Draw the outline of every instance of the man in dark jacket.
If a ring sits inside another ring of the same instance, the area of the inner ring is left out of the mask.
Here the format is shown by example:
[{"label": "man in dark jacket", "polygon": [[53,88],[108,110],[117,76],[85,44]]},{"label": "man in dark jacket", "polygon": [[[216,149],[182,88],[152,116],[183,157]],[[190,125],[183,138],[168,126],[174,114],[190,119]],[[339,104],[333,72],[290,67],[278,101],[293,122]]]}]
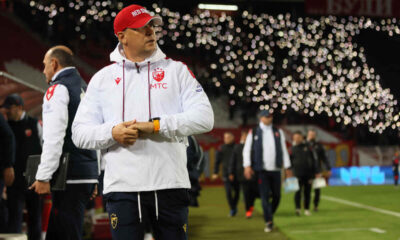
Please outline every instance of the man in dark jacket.
[{"label": "man in dark jacket", "polygon": [[[316,161],[316,171],[318,174],[318,176],[321,176],[323,169],[322,164],[324,165],[325,169],[326,171],[327,169],[327,177],[331,177],[331,167],[326,156],[326,154],[324,148],[322,144],[316,140],[316,136],[317,136],[316,130],[312,129],[309,129],[307,135],[307,142],[311,148],[313,153],[314,158]],[[321,189],[319,188],[315,189],[314,190],[314,211],[318,211],[319,203],[320,201]]]},{"label": "man in dark jacket", "polygon": [[237,211],[237,205],[239,198],[239,190],[240,186],[238,181],[234,180],[232,182],[229,178],[229,164],[231,160],[233,152],[235,146],[234,137],[233,133],[229,132],[224,132],[224,143],[221,147],[220,151],[218,151],[214,169],[214,173],[211,179],[215,180],[218,176],[219,168],[222,163],[223,169],[222,174],[226,192],[226,196],[230,207],[230,216],[232,217],[236,215]]},{"label": "man in dark jacket", "polygon": [[315,161],[312,151],[310,147],[304,140],[304,138],[301,132],[295,132],[293,136],[293,143],[291,159],[292,165],[292,170],[294,171],[294,175],[298,178],[300,188],[295,194],[296,215],[300,216],[301,208],[301,197],[302,191],[304,194],[304,214],[307,216],[311,215],[309,210],[310,204],[311,192],[312,182],[316,172]]},{"label": "man in dark jacket", "polygon": [[50,86],[44,96],[43,103],[43,150],[41,155],[41,159],[36,176],[36,180],[31,187],[39,194],[46,194],[50,193],[50,181],[60,165],[60,157],[69,154],[69,159],[65,191],[52,191],[52,206],[46,238],[48,240],[76,239],[77,240],[82,239],[82,230],[84,213],[85,207],[95,189],[95,185],[98,181],[98,165],[95,151],[78,149],[72,141],[72,135],[71,128],[81,97],[86,89],[85,83],[74,66],[72,50],[64,46],[57,46],[50,49],[46,54],[44,58],[44,72],[46,79]]},{"label": "man in dark jacket", "polygon": [[26,168],[28,156],[42,153],[41,152],[41,140],[42,128],[37,119],[30,116],[23,109],[24,103],[22,98],[17,94],[13,94],[8,96],[7,97],[3,104],[7,114],[9,124],[16,138],[16,150],[14,167],[15,175],[15,180],[13,184],[7,188],[7,202],[9,214],[8,227],[8,232],[13,233],[22,233],[23,211],[25,204],[28,214],[28,240],[41,240],[41,216],[42,202],[39,196],[34,192],[28,189],[27,183],[23,174]]},{"label": "man in dark jacket", "polygon": [[246,214],[246,218],[251,218],[253,213],[254,207],[254,202],[257,196],[259,195],[258,190],[258,186],[257,181],[254,175],[249,181],[244,177],[243,158],[243,149],[246,138],[248,134],[248,131],[242,131],[241,133],[240,144],[235,145],[229,167],[229,179],[232,183],[235,180],[239,182],[242,188],[243,193],[244,197]]},{"label": "man in dark jacket", "polygon": [[188,136],[189,145],[187,151],[187,166],[189,174],[189,177],[191,185],[191,189],[189,190],[190,200],[190,206],[195,207],[199,206],[197,198],[200,194],[201,188],[199,181],[199,178],[204,169],[205,164],[203,151],[201,147],[198,143],[194,136]]},{"label": "man in dark jacket", "polygon": [[13,133],[5,119],[3,115],[0,112],[0,145],[2,146],[0,149],[0,232],[6,232],[7,222],[8,216],[5,199],[3,200],[2,196],[5,186],[11,186],[14,180],[15,175],[14,174],[14,170],[13,166],[15,157],[15,138]]},{"label": "man in dark jacket", "polygon": [[397,188],[398,185],[399,175],[399,157],[400,159],[399,155],[399,151],[396,151],[394,155],[393,162],[392,160],[393,170],[394,184]]}]

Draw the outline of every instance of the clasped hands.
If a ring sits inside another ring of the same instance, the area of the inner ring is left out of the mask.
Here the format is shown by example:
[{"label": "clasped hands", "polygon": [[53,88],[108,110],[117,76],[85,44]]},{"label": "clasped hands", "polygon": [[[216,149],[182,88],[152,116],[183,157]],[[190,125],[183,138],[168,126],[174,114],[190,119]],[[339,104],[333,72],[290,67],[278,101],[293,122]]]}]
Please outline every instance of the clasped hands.
[{"label": "clasped hands", "polygon": [[154,132],[154,123],[152,122],[138,122],[135,120],[132,121],[124,122],[114,126],[112,130],[112,137],[119,143],[123,145],[133,145],[139,137],[143,134],[150,134]]}]

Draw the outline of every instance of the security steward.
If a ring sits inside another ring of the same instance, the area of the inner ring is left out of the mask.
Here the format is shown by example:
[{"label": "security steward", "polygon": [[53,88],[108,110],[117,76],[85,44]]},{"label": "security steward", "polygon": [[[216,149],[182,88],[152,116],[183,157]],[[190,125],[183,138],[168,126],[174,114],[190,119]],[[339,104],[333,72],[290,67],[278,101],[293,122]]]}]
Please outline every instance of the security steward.
[{"label": "security steward", "polygon": [[42,203],[41,199],[34,191],[28,190],[27,183],[23,174],[26,168],[27,160],[29,155],[41,154],[42,149],[41,144],[42,127],[37,119],[28,115],[24,110],[24,102],[21,96],[17,94],[13,94],[6,97],[2,107],[6,110],[9,125],[14,133],[16,140],[16,151],[14,167],[15,175],[15,180],[13,184],[7,188],[7,204],[9,213],[8,226],[8,233],[22,233],[23,211],[25,205],[28,213],[28,240],[41,240],[41,215]]}]

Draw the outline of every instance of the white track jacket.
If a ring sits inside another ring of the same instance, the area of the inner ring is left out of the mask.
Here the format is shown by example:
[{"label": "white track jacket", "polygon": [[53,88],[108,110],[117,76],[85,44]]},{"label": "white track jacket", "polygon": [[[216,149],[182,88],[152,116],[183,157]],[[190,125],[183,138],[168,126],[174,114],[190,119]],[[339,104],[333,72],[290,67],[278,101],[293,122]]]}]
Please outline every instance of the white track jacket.
[{"label": "white track jacket", "polygon": [[[80,104],[72,126],[73,141],[77,147],[88,149],[100,149],[105,163],[104,193],[115,192],[136,192],[178,188],[190,188],[187,166],[186,146],[187,142],[186,136],[207,132],[213,128],[214,120],[213,111],[207,96],[194,76],[185,64],[167,58],[159,48],[151,57],[140,63],[134,63],[125,58],[122,47],[118,45],[116,49],[111,53],[110,58],[115,63],[102,69],[94,75],[88,86],[86,94]],[[155,117],[160,117],[160,134],[152,134],[145,138],[140,138],[131,146],[122,146],[112,138],[112,128],[119,123],[136,119],[139,122],[146,122]]]}]

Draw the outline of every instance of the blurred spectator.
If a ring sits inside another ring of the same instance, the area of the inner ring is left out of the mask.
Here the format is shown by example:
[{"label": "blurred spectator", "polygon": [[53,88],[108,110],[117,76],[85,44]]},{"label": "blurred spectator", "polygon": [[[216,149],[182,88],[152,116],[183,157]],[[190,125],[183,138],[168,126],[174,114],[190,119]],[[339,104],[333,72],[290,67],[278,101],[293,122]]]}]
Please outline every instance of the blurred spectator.
[{"label": "blurred spectator", "polygon": [[301,132],[295,132],[293,135],[293,142],[292,153],[291,157],[292,167],[294,174],[298,179],[300,188],[295,194],[295,199],[296,215],[300,216],[301,212],[301,196],[303,193],[304,199],[304,214],[309,217],[311,214],[309,210],[310,208],[310,203],[312,182],[316,171],[316,163],[311,148],[304,140],[304,138]]},{"label": "blurred spectator", "polygon": [[[327,171],[326,177],[329,178],[331,175],[331,167],[329,162],[327,158],[325,150],[323,146],[320,142],[318,142],[316,138],[317,136],[316,130],[312,129],[310,129],[307,133],[307,142],[313,154],[313,156],[316,162],[315,169],[316,167],[316,173],[320,175],[323,171],[323,170]],[[321,190],[320,188],[316,188],[315,190],[314,188],[314,211],[318,211],[319,204],[320,200]],[[322,165],[323,163],[324,167]]]},{"label": "blurred spectator", "polygon": [[40,240],[42,230],[41,226],[42,202],[41,197],[31,190],[28,190],[28,186],[24,176],[29,155],[36,155],[41,154],[41,144],[42,128],[38,120],[28,115],[24,110],[24,103],[22,98],[17,94],[13,94],[6,97],[3,106],[6,110],[9,124],[15,136],[16,142],[16,150],[14,167],[15,173],[15,180],[13,184],[7,188],[7,202],[9,214],[8,227],[8,233],[22,233],[23,211],[25,206],[27,210],[28,216],[28,240]]},{"label": "blurred spectator", "polygon": [[254,202],[256,197],[259,196],[258,190],[258,186],[257,181],[254,175],[249,181],[244,177],[243,158],[243,152],[244,144],[248,135],[248,131],[243,130],[241,133],[240,144],[235,145],[230,163],[229,170],[229,178],[231,182],[235,180],[239,182],[242,188],[244,199],[245,204],[246,218],[251,218],[254,210]]},{"label": "blurred spectator", "polygon": [[187,166],[189,174],[189,177],[191,185],[191,189],[189,190],[190,200],[189,206],[198,207],[199,205],[197,198],[200,194],[201,188],[199,181],[200,176],[203,171],[205,166],[204,155],[203,151],[201,147],[198,143],[194,136],[189,136],[188,139],[189,145],[187,149]]},{"label": "blurred spectator", "polygon": [[396,151],[395,154],[393,161],[393,172],[394,180],[394,184],[397,188],[398,184],[399,176],[399,151]]},{"label": "blurred spectator", "polygon": [[15,138],[13,132],[4,118],[3,114],[0,114],[0,147],[1,145],[0,152],[0,233],[6,232],[7,225],[8,213],[5,200],[3,198],[3,193],[6,186],[11,186],[15,178],[13,165],[15,161]]},{"label": "blurred spectator", "polygon": [[251,131],[246,139],[245,145],[243,151],[243,165],[245,169],[244,172],[246,179],[250,180],[253,176],[255,171],[258,180],[260,193],[264,214],[265,225],[264,232],[270,232],[273,230],[273,215],[279,206],[281,194],[281,172],[282,168],[286,168],[286,177],[291,177],[292,173],[289,169],[291,165],[284,137],[283,131],[273,126],[273,118],[272,113],[266,110],[264,110],[259,113],[260,124]]},{"label": "blurred spectator", "polygon": [[223,168],[222,171],[222,177],[224,184],[226,192],[226,197],[229,204],[230,210],[230,216],[232,217],[236,215],[237,211],[237,205],[239,198],[239,191],[240,187],[239,182],[235,179],[229,179],[229,165],[234,151],[235,143],[235,139],[233,133],[229,132],[224,132],[224,143],[221,147],[217,154],[216,160],[214,168],[214,173],[212,176],[213,181],[218,178],[219,169],[221,164]]}]

